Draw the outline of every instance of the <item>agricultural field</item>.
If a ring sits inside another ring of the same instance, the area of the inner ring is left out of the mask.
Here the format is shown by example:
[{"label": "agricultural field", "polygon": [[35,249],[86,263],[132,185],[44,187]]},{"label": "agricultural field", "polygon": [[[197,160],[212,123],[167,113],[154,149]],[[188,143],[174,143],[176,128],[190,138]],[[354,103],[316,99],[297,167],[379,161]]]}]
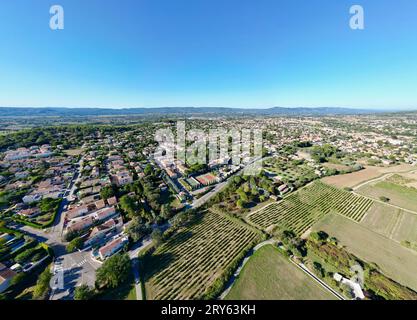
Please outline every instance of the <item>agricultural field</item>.
[{"label": "agricultural field", "polygon": [[373,201],[369,199],[336,188],[325,184],[319,181],[317,181],[309,185],[286,197],[283,201],[276,203],[270,205],[261,210],[256,212],[248,217],[249,222],[263,229],[268,229],[273,226],[276,225],[282,228],[291,230],[300,235],[307,231],[311,226],[325,215],[329,213],[337,213],[347,217],[355,221],[360,221],[372,205]]},{"label": "agricultural field", "polygon": [[210,211],[199,216],[191,226],[177,233],[155,251],[145,264],[145,275],[146,295],[148,299],[157,300],[178,299],[182,300],[189,299],[196,299],[208,297],[214,298],[227,280],[229,274],[233,272],[238,263],[244,256],[262,237],[258,231],[238,221],[221,214]]},{"label": "agricultural field", "polygon": [[376,199],[384,197],[389,199],[389,203],[400,207],[406,209],[411,210],[417,212],[417,189],[413,187],[410,187],[399,183],[395,183],[391,181],[399,181],[388,178],[382,181],[372,182],[363,186],[355,191],[360,194]]},{"label": "agricultural field", "polygon": [[393,240],[403,244],[406,242],[417,245],[417,215],[386,205],[379,203],[374,203],[366,216],[362,221],[361,224],[372,230]]},{"label": "agricultural field", "polygon": [[330,300],[335,299],[335,296],[327,291],[311,278],[293,264],[285,257],[272,245],[266,245],[255,252],[245,265],[231,290],[226,297],[226,300]]},{"label": "agricultural field", "polygon": [[390,278],[417,291],[417,275],[415,271],[417,264],[417,252],[407,248],[383,235],[373,231],[361,223],[356,223],[340,215],[334,214],[329,214],[313,226],[313,231],[323,231],[337,238],[341,245],[345,246],[347,250],[361,259],[369,263],[375,263],[384,274]]},{"label": "agricultural field", "polygon": [[322,181],[326,183],[340,188],[349,187],[351,188],[359,185],[367,181],[383,176],[384,174],[391,173],[406,172],[416,168],[407,164],[402,164],[397,166],[389,167],[384,167],[368,166],[364,169],[359,171],[347,174],[328,177],[323,178]]}]

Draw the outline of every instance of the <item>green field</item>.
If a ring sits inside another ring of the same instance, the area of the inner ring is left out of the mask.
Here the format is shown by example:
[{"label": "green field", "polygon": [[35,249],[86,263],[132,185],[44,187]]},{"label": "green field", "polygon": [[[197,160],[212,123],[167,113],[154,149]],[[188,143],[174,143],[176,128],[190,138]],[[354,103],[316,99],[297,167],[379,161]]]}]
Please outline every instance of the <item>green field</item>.
[{"label": "green field", "polygon": [[417,275],[416,271],[417,261],[417,252],[407,248],[383,235],[373,231],[364,225],[356,223],[339,215],[333,214],[329,214],[313,226],[313,231],[324,231],[330,235],[336,237],[342,245],[346,246],[347,250],[358,257],[370,263],[376,263],[384,274],[396,281],[417,291]]},{"label": "green field", "polygon": [[224,215],[209,211],[201,216],[190,226],[182,230],[173,236],[156,250],[150,258],[146,259],[144,271],[147,298],[153,300],[158,299],[185,299],[213,298],[219,293],[230,274],[234,272],[239,262],[248,250],[261,240],[261,234],[256,230]]},{"label": "green field", "polygon": [[316,222],[328,213],[337,213],[356,221],[360,221],[372,205],[373,201],[364,197],[358,196],[346,191],[330,186],[319,181],[317,181],[291,194],[279,203],[275,203],[253,214],[248,217],[249,222],[263,229],[267,229],[275,225],[287,229],[292,230],[300,236],[311,227]]},{"label": "green field", "polygon": [[290,261],[279,252],[278,249],[271,245],[267,245],[256,251],[246,264],[226,298],[230,300],[325,300],[336,299],[335,296],[327,291]]},{"label": "green field", "polygon": [[379,199],[381,197],[386,197],[391,200],[388,203],[410,210],[417,212],[417,189],[412,187],[401,185],[387,181],[382,181],[380,182],[367,184],[357,190],[357,192],[361,194],[375,199]]},{"label": "green field", "polygon": [[417,244],[417,215],[405,211],[394,207],[378,203],[374,203],[366,216],[362,221],[361,224],[372,230],[393,240],[401,243],[407,241],[413,244]]}]

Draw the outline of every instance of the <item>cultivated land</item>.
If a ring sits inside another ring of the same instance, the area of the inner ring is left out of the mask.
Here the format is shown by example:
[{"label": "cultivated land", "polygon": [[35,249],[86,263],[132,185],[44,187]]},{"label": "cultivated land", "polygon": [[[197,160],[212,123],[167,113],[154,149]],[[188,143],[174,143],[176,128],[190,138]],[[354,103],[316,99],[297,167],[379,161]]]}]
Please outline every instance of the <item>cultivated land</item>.
[{"label": "cultivated land", "polygon": [[378,182],[372,182],[361,187],[356,191],[359,193],[372,198],[377,199],[381,197],[385,197],[389,199],[389,203],[403,208],[417,212],[417,188],[409,187],[395,183],[390,182],[390,180],[385,180]]},{"label": "cultivated land", "polygon": [[307,231],[313,224],[328,213],[338,213],[356,221],[360,221],[372,205],[372,200],[341,190],[318,181],[317,181],[301,189],[285,198],[283,201],[272,204],[261,210],[256,212],[248,217],[249,222],[263,229],[268,229],[275,225],[283,229],[291,230],[300,235]]},{"label": "cultivated land", "polygon": [[[209,211],[201,216],[193,225],[177,233],[160,247],[156,251],[145,265],[146,291],[147,299],[194,299],[203,298],[211,294],[210,287],[228,279],[220,279],[230,268],[233,273],[238,261],[244,258],[245,253],[261,239],[261,235],[257,231],[223,215]],[[212,292],[220,293],[213,286]],[[215,287],[221,289],[222,285]]]},{"label": "cultivated land", "polygon": [[390,167],[379,167],[369,166],[362,170],[355,172],[347,174],[328,177],[322,179],[324,182],[341,188],[346,187],[354,187],[369,180],[377,178],[382,176],[388,173],[405,172],[413,169],[414,167],[408,164],[401,164],[401,165]]},{"label": "cultivated land", "polygon": [[294,265],[275,248],[271,245],[267,245],[257,250],[247,263],[241,272],[239,277],[226,297],[226,300],[246,300],[250,299],[259,300],[325,300],[335,299],[335,296],[328,292],[315,281]]},{"label": "cultivated land", "polygon": [[364,219],[362,220],[361,224],[374,231],[391,239],[401,243],[408,241],[411,243],[417,243],[417,215],[405,211],[397,208],[379,203],[374,203]]},{"label": "cultivated land", "polygon": [[417,276],[416,272],[417,260],[417,253],[386,237],[373,231],[362,225],[354,222],[339,215],[329,214],[313,226],[313,231],[318,231],[322,230],[338,239],[342,245],[346,246],[347,250],[358,257],[370,263],[376,263],[384,274],[396,281],[417,291]]}]

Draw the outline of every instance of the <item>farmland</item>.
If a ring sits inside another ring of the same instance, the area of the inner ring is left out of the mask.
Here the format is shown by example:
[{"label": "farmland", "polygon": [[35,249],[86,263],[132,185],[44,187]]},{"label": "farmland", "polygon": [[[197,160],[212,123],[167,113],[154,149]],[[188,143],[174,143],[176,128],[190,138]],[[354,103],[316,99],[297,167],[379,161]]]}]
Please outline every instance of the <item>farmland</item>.
[{"label": "farmland", "polygon": [[285,198],[282,202],[272,204],[259,211],[256,212],[248,217],[249,222],[263,229],[267,229],[274,225],[287,229],[292,230],[299,235],[303,234],[306,231],[316,222],[325,215],[331,212],[343,215],[355,221],[360,221],[372,205],[372,200],[367,199],[322,183],[317,181]]},{"label": "farmland", "polygon": [[392,167],[379,167],[369,166],[362,170],[355,172],[347,174],[335,176],[327,177],[323,179],[323,182],[327,183],[340,188],[347,187],[354,187],[369,180],[377,178],[383,176],[384,174],[398,172],[406,172],[413,169],[412,165],[405,164]]},{"label": "farmland", "polygon": [[356,223],[337,214],[329,214],[312,227],[316,231],[322,230],[338,239],[341,245],[345,246],[348,251],[369,263],[376,263],[384,274],[396,281],[417,291],[417,276],[415,272],[415,267],[417,264],[417,252],[406,248],[399,243],[392,240],[385,236],[373,231],[364,225]]},{"label": "farmland", "polygon": [[226,298],[232,300],[246,300],[250,299],[261,300],[279,300],[283,299],[294,300],[326,300],[335,299],[335,297],[324,289],[316,282],[295,266],[274,247],[271,245],[267,245],[255,252],[243,269],[239,277]]},{"label": "farmland", "polygon": [[373,182],[365,185],[359,188],[357,192],[366,196],[377,199],[381,197],[385,197],[388,198],[390,203],[408,210],[417,211],[417,189],[412,187],[391,182],[394,180],[383,180],[385,181]]},{"label": "farmland", "polygon": [[417,244],[417,215],[386,205],[378,203],[374,203],[366,216],[361,223],[363,225],[372,230],[393,240],[403,244],[407,241],[411,244]]},{"label": "farmland", "polygon": [[146,293],[148,299],[184,299],[213,298],[219,293],[228,277],[234,270],[238,262],[243,258],[247,251],[255,245],[261,238],[261,234],[238,221],[214,212],[208,212],[201,215],[189,227],[178,232],[162,245],[146,260],[145,267]]}]

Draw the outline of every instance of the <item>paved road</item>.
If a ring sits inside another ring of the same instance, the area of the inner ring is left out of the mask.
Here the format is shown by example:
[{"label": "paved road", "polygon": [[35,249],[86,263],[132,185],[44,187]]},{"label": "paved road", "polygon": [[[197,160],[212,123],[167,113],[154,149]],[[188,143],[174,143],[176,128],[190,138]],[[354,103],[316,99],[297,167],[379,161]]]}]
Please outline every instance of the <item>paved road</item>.
[{"label": "paved road", "polygon": [[132,262],[132,268],[134,276],[135,282],[135,287],[137,300],[143,300],[141,285],[140,273],[138,261],[138,255],[140,251],[144,249],[152,243],[152,240],[149,236],[142,241],[135,245],[136,246],[131,249],[128,254]]},{"label": "paved road", "polygon": [[102,264],[95,261],[91,258],[90,252],[78,251],[73,253],[63,255],[55,260],[54,268],[60,267],[58,268],[63,271],[63,277],[62,281],[63,287],[58,289],[53,290],[50,296],[50,300],[67,300],[73,298],[73,293],[75,288],[83,284],[87,284],[91,287],[94,287],[96,277],[95,276],[96,269]]}]

